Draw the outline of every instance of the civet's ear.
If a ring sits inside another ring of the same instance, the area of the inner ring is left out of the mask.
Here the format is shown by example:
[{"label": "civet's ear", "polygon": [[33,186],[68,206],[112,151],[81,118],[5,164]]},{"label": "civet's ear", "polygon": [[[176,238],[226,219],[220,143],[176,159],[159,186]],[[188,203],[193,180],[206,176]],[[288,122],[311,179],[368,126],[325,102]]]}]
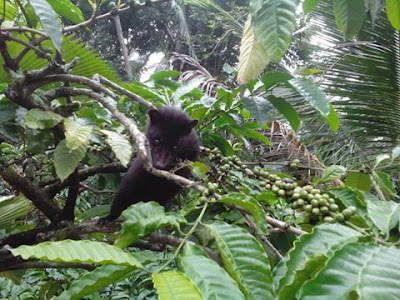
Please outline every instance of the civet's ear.
[{"label": "civet's ear", "polygon": [[149,117],[152,124],[156,124],[157,123],[161,120],[161,116],[160,112],[156,109],[150,109],[148,112]]},{"label": "civet's ear", "polygon": [[192,120],[189,124],[189,125],[191,129],[195,127],[198,123],[198,120],[194,119],[196,120]]}]

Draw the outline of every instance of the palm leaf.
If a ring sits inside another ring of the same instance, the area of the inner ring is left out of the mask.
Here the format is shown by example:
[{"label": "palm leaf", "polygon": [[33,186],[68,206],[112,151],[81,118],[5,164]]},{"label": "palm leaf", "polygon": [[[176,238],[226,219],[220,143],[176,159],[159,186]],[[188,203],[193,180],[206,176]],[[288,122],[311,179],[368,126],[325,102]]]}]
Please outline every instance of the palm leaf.
[{"label": "palm leaf", "polygon": [[336,26],[331,5],[325,1],[321,1],[311,19],[311,34],[310,43],[316,50],[315,55],[308,57],[315,65],[310,67],[317,68],[322,66],[325,71],[320,80],[320,85],[330,98],[341,120],[341,127],[337,133],[332,132],[296,95],[287,91],[280,91],[295,104],[304,122],[302,137],[307,146],[327,164],[339,164],[352,168],[357,168],[370,165],[376,155],[388,151],[395,146],[400,135],[400,127],[399,82],[398,75],[400,68],[399,35],[392,28],[385,15],[381,14],[373,28],[368,20],[360,32],[358,40],[343,44],[341,35]]}]

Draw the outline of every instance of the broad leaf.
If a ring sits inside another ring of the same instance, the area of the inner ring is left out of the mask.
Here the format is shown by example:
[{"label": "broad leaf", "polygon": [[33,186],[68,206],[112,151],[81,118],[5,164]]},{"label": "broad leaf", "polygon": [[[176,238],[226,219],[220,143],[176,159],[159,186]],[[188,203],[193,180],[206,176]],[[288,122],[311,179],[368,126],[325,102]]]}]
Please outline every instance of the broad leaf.
[{"label": "broad leaf", "polygon": [[156,289],[160,300],[202,300],[203,298],[197,287],[193,283],[186,275],[181,272],[177,271],[167,271],[160,273],[155,273],[152,275],[154,286]]},{"label": "broad leaf", "polygon": [[39,18],[44,31],[47,33],[54,45],[58,52],[62,52],[61,51],[63,36],[61,26],[54,10],[46,0],[29,0],[36,14]]},{"label": "broad leaf", "polygon": [[255,37],[266,51],[268,56],[270,57],[273,62],[278,63],[285,53],[289,46],[296,23],[296,9],[299,2],[298,0],[271,0],[269,1],[264,1],[262,8],[258,10],[256,14],[252,15],[252,23]]},{"label": "broad leaf", "polygon": [[300,119],[298,114],[296,110],[284,99],[273,95],[269,95],[267,98],[274,106],[289,122],[291,126],[295,131],[299,129],[300,125]]},{"label": "broad leaf", "polygon": [[215,222],[209,225],[206,225],[210,232],[214,237],[226,269],[230,275],[238,284],[246,299],[273,299],[272,278],[269,262],[263,248],[255,238],[245,230],[237,226],[221,222]]},{"label": "broad leaf", "polygon": [[244,108],[250,111],[251,115],[255,118],[260,125],[260,126],[264,126],[268,122],[272,120],[271,107],[266,99],[262,97],[258,96],[253,96],[249,97],[243,97],[242,99]]},{"label": "broad leaf", "polygon": [[286,72],[283,72],[276,71],[272,72],[269,72],[264,75],[263,74],[262,81],[266,90],[267,91],[276,86],[277,84],[288,81],[288,80],[293,79],[293,76],[290,74]]},{"label": "broad leaf", "polygon": [[63,181],[71,175],[74,171],[80,162],[85,156],[87,148],[86,145],[83,145],[78,148],[74,150],[69,149],[66,144],[66,140],[64,138],[57,146],[54,155],[54,161],[53,161],[57,176]]},{"label": "broad leaf", "polygon": [[69,149],[74,150],[86,144],[92,131],[92,127],[90,126],[84,126],[72,120],[73,119],[66,118],[64,121],[64,128],[66,140],[66,145]]},{"label": "broad leaf", "polygon": [[400,274],[400,269],[396,267],[400,264],[400,250],[395,248],[389,248],[381,245],[369,244],[357,244],[353,243],[345,246],[340,250],[336,252],[332,258],[328,261],[326,267],[312,280],[307,282],[300,291],[300,299],[304,300],[311,299],[377,299],[394,300],[399,298],[400,292]]},{"label": "broad leaf", "polygon": [[202,83],[206,80],[205,79],[204,77],[197,77],[184,83],[175,91],[174,95],[174,99],[175,103],[179,103],[180,98],[185,95],[191,92],[195,89],[199,87],[201,83]]},{"label": "broad leaf", "polygon": [[258,227],[264,227],[264,218],[265,220],[264,212],[261,206],[258,201],[256,201],[253,197],[239,193],[230,193],[225,195],[218,199],[218,202],[222,202],[222,203],[235,205],[242,208],[248,212],[252,215]]},{"label": "broad leaf", "polygon": [[199,289],[204,299],[208,299],[223,300],[228,299],[236,300],[245,299],[245,298],[235,281],[229,276],[227,272],[214,261],[204,256],[198,255],[183,255],[180,259],[180,264],[184,272],[194,283]]},{"label": "broad leaf", "polygon": [[370,175],[368,174],[356,171],[350,171],[346,178],[345,184],[350,187],[354,187],[360,190],[367,191],[365,192],[370,192],[371,188],[371,182]]},{"label": "broad leaf", "polygon": [[384,201],[380,200],[375,196],[371,194],[367,193],[363,193],[367,203],[368,212],[370,217],[373,222],[380,230],[386,234],[390,234],[388,233],[399,224],[400,216],[400,206],[398,203],[391,201]]},{"label": "broad leaf", "polygon": [[105,243],[86,240],[77,241],[73,240],[62,240],[64,241],[46,242],[31,246],[23,245],[10,250],[14,256],[20,256],[24,259],[34,258],[47,261],[60,262],[74,262],[98,264],[111,264],[133,266],[131,267],[142,268],[141,264],[137,260],[134,256],[117,247]]},{"label": "broad leaf", "polygon": [[83,275],[78,279],[72,282],[68,289],[61,293],[55,300],[77,300],[81,299],[86,296],[94,293],[105,288],[106,287],[111,284],[122,280],[134,270],[131,266],[115,265],[105,265],[97,268],[93,271]]},{"label": "broad leaf", "polygon": [[164,70],[153,74],[153,75],[150,76],[150,79],[155,80],[159,80],[171,77],[176,77],[181,75],[182,73],[178,71],[174,70]]},{"label": "broad leaf", "polygon": [[357,35],[360,30],[364,20],[365,14],[365,5],[364,0],[333,0],[333,5],[335,16],[336,23],[340,31],[343,32],[345,40],[348,40],[353,36]]},{"label": "broad leaf", "polygon": [[314,108],[324,117],[327,117],[331,111],[331,107],[323,91],[310,80],[306,79],[302,79],[294,78],[289,81],[290,85]]},{"label": "broad leaf", "polygon": [[128,165],[132,155],[132,148],[131,144],[127,138],[119,133],[107,130],[101,130],[101,132],[107,136],[107,142],[111,147],[112,150],[116,156],[120,161],[122,165],[126,167]]},{"label": "broad leaf", "polygon": [[376,160],[374,168],[375,169],[384,161],[389,160],[391,158],[390,155],[386,154],[381,154],[376,157]]},{"label": "broad leaf", "polygon": [[326,118],[325,116],[325,121],[330,127],[332,131],[338,131],[340,125],[340,121],[339,117],[336,112],[332,104],[330,104],[330,112],[328,116]]},{"label": "broad leaf", "polygon": [[391,197],[395,197],[396,195],[396,193],[395,188],[390,176],[386,173],[378,171],[374,171],[372,175],[379,187]]},{"label": "broad leaf", "polygon": [[323,224],[314,228],[312,233],[301,236],[300,240],[296,242],[294,248],[290,251],[286,260],[282,261],[278,267],[279,275],[274,275],[274,280],[279,281],[278,287],[280,299],[295,299],[296,292],[298,291],[305,281],[309,279],[310,274],[314,274],[324,267],[324,263],[334,250],[341,248],[345,244],[356,241],[361,235],[359,232],[344,226],[337,224]]},{"label": "broad leaf", "polygon": [[356,212],[363,217],[367,219],[368,219],[367,207],[366,204],[364,196],[361,192],[356,189],[349,187],[341,187],[339,188],[329,189],[329,194],[333,195],[333,196],[347,207],[352,206],[356,207]]},{"label": "broad leaf", "polygon": [[389,20],[392,25],[396,30],[400,30],[400,2],[397,0],[386,0],[386,10],[388,17]]},{"label": "broad leaf", "polygon": [[400,156],[400,146],[393,147],[391,156],[392,162]]},{"label": "broad leaf", "polygon": [[128,84],[127,83],[121,84],[121,86],[136,94],[137,95],[142,97],[148,100],[151,100],[156,99],[162,102],[164,101],[164,98],[155,91],[151,90],[150,88],[139,82],[132,82]]},{"label": "broad leaf", "polygon": [[84,21],[84,18],[81,10],[69,0],[46,0],[52,7],[55,11],[57,13],[65,18],[70,21],[76,24],[80,23]]},{"label": "broad leaf", "polygon": [[237,80],[239,84],[247,83],[257,78],[269,63],[270,59],[261,45],[256,38],[254,34],[253,29],[251,25],[251,17],[249,16],[246,22],[241,42],[240,48],[240,52],[238,68],[238,75]]},{"label": "broad leaf", "polygon": [[32,109],[27,112],[27,113],[25,117],[24,122],[26,126],[32,129],[42,129],[51,128],[57,125],[63,118],[62,116],[53,112],[49,111],[43,111],[39,109]]},{"label": "broad leaf", "polygon": [[195,177],[199,179],[204,179],[207,175],[208,170],[209,172],[210,167],[207,165],[203,163],[199,162],[194,162],[192,165],[192,173]]},{"label": "broad leaf", "polygon": [[312,11],[316,6],[320,0],[305,0],[303,3],[303,10],[304,14],[306,14]]},{"label": "broad leaf", "polygon": [[143,202],[132,205],[121,214],[125,219],[125,220],[121,227],[120,235],[114,244],[118,247],[124,248],[132,243],[156,230],[167,226],[178,227],[180,223],[184,223],[185,219],[178,214],[166,213],[164,207],[154,201],[144,203]]}]

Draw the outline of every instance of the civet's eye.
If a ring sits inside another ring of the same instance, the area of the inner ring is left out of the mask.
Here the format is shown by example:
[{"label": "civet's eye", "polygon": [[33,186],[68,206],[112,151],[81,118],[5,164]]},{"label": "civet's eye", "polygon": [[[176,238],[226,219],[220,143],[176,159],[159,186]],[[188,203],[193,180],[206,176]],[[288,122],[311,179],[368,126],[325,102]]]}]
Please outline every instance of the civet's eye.
[{"label": "civet's eye", "polygon": [[159,139],[155,139],[154,141],[154,145],[158,146],[159,144],[160,146],[160,140]]},{"label": "civet's eye", "polygon": [[178,146],[174,145],[176,146],[173,146],[173,151],[177,151],[178,150]]}]

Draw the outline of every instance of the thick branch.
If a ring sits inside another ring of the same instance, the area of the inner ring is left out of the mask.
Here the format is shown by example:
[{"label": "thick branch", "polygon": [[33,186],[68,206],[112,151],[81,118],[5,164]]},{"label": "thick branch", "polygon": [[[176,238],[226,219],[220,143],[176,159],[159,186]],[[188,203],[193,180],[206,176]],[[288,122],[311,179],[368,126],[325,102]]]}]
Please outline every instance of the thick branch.
[{"label": "thick branch", "polygon": [[[83,181],[89,177],[101,173],[114,173],[123,172],[127,170],[127,168],[123,166],[119,163],[115,162],[85,169],[79,170],[78,174],[79,178],[79,181]],[[40,183],[39,185],[43,187],[46,186],[45,191],[49,197],[53,197],[68,185],[68,182],[64,181],[64,183],[57,179],[52,180]]]},{"label": "thick branch", "polygon": [[95,81],[85,77],[73,75],[65,74],[57,74],[53,75],[49,75],[43,78],[38,79],[37,83],[37,87],[41,86],[45,83],[55,82],[62,81],[62,82],[77,83],[85,85],[91,88],[94,92],[98,92],[103,93],[109,96],[113,99],[117,101],[119,99],[118,95],[117,95],[99,83]]},{"label": "thick branch", "polygon": [[54,220],[56,216],[60,211],[59,207],[48,197],[46,193],[27,178],[19,175],[15,169],[10,167],[2,172],[3,179],[11,185],[17,190],[21,191],[28,199],[32,201],[35,206],[47,217],[52,221]]}]

